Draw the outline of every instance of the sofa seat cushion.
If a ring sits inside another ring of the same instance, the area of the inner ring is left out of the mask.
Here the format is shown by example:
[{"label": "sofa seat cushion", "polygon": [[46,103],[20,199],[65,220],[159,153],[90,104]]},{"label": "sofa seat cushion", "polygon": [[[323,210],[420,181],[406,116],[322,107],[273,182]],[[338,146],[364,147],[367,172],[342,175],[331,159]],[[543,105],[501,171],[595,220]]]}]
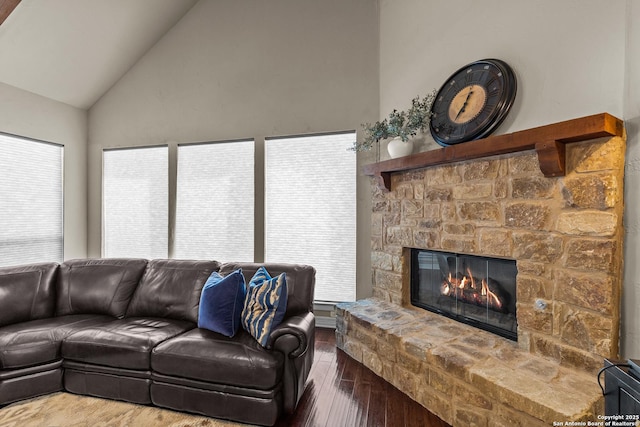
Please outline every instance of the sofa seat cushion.
[{"label": "sofa seat cushion", "polygon": [[168,339],[195,327],[195,324],[187,321],[157,318],[132,317],[130,318],[118,319],[104,325],[85,329],[69,336],[64,341],[62,347],[62,356],[66,359],[85,363],[137,370],[150,370],[150,351],[158,344]]},{"label": "sofa seat cushion", "polygon": [[195,329],[166,341],[155,348],[152,353],[151,360],[152,370],[161,374],[191,379],[206,382],[266,390],[272,389],[278,386],[281,381],[284,361],[282,353],[267,351],[257,343],[254,338],[242,329],[232,338],[204,329]]},{"label": "sofa seat cushion", "polygon": [[18,369],[56,361],[61,358],[61,343],[65,337],[84,328],[111,322],[114,318],[109,316],[89,315],[70,315],[65,316],[34,320],[0,327],[0,370]]}]

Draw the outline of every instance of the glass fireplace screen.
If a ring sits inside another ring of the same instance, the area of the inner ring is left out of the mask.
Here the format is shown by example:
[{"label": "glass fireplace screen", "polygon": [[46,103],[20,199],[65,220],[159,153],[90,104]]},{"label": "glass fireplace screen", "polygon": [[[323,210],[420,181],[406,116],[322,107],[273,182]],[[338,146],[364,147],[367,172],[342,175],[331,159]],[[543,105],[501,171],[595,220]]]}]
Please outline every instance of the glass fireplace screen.
[{"label": "glass fireplace screen", "polygon": [[411,304],[441,314],[454,319],[489,331],[513,340],[517,340],[516,303],[516,261],[496,258],[492,258],[418,249],[412,249],[411,270]]}]

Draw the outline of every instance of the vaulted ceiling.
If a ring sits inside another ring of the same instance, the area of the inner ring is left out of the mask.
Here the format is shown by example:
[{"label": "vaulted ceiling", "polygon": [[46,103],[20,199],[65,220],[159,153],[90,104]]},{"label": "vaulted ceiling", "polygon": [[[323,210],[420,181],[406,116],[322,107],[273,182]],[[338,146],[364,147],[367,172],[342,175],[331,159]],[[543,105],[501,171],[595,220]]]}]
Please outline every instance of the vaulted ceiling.
[{"label": "vaulted ceiling", "polygon": [[[158,40],[178,22],[198,0],[0,0],[0,82],[82,109],[88,109],[124,75]],[[7,20],[2,21],[4,13]]]}]

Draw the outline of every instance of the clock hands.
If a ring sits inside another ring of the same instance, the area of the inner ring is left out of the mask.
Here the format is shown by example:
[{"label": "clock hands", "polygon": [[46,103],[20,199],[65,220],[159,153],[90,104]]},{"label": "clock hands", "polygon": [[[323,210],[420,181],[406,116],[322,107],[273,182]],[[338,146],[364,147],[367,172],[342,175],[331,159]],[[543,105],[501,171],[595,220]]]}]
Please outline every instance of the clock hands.
[{"label": "clock hands", "polygon": [[458,112],[454,120],[457,120],[460,115],[460,114],[464,112],[467,105],[468,101],[470,97],[473,92],[472,90],[473,88],[471,85],[470,88],[466,98],[461,108]]}]

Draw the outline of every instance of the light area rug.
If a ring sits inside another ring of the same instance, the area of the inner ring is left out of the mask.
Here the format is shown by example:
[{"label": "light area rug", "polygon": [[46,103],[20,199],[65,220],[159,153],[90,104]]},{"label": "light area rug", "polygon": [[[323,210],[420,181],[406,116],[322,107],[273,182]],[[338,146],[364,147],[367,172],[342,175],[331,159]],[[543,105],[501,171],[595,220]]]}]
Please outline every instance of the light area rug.
[{"label": "light area rug", "polygon": [[0,409],[0,426],[5,427],[164,427],[235,427],[248,425],[205,417],[192,415],[159,408],[85,396],[81,396],[68,393],[56,393],[49,395],[35,398],[12,404]]}]

